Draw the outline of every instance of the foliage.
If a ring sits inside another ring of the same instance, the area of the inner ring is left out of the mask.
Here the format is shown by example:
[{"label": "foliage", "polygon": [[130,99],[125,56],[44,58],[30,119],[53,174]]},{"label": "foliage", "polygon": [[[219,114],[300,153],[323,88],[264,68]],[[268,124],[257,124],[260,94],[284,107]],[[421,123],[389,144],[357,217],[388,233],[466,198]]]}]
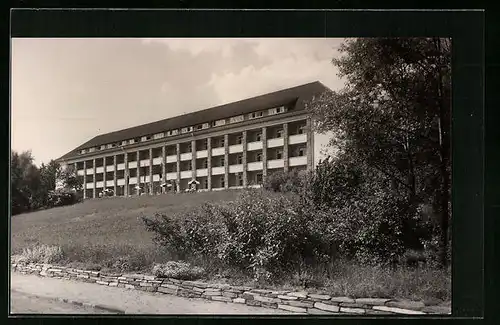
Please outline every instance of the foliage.
[{"label": "foliage", "polygon": [[[46,164],[42,163],[39,169],[34,163],[34,159],[30,151],[19,153],[11,151],[11,198],[12,216],[24,212],[68,204],[72,204],[79,201],[79,197],[74,193],[69,194],[70,190],[74,192],[82,189],[81,181],[77,176],[73,168],[62,169],[59,163],[53,160]],[[62,180],[64,190],[54,192],[58,179]]]},{"label": "foliage", "polygon": [[143,217],[147,229],[155,234],[155,239],[158,244],[171,252],[176,252],[180,258],[203,255],[218,261],[223,265],[227,265],[250,271],[256,279],[269,278],[283,270],[295,267],[303,260],[317,261],[327,255],[325,248],[331,245],[324,245],[325,240],[312,230],[314,213],[303,205],[295,194],[284,195],[274,194],[259,190],[250,190],[243,193],[234,201],[229,204],[214,204],[210,203],[181,215],[165,216],[156,215],[154,219]]},{"label": "foliage", "polygon": [[[441,39],[414,38],[410,39],[358,39],[346,41],[340,48],[341,57],[333,60],[346,82],[345,88],[339,91],[325,92],[306,106],[314,113],[316,129],[321,132],[333,131],[334,135],[330,142],[339,152],[335,164],[336,171],[329,169],[330,176],[339,181],[343,173],[348,180],[354,173],[361,181],[349,190],[350,204],[356,203],[368,207],[374,205],[372,193],[378,192],[393,206],[399,208],[376,215],[370,214],[370,218],[403,219],[407,229],[412,229],[411,223],[417,217],[422,206],[432,206],[433,215],[439,216],[439,227],[433,229],[441,233],[441,252],[447,251],[450,211],[450,143],[449,138],[451,106],[451,53],[449,40]],[[332,202],[341,190],[328,195],[329,183],[321,190],[316,186],[316,195]],[[442,252],[441,263],[446,266],[447,260]]]},{"label": "foliage", "polygon": [[156,276],[160,277],[171,278],[182,280],[195,280],[200,278],[205,274],[205,270],[202,268],[197,266],[193,266],[188,263],[181,261],[171,261],[161,264],[155,264],[152,269],[152,273]]},{"label": "foliage", "polygon": [[60,246],[38,245],[40,246],[34,246],[30,248],[25,248],[19,256],[15,257],[16,263],[55,263],[60,261],[63,259],[64,255],[63,251]]},{"label": "foliage", "polygon": [[267,190],[277,192],[289,192],[300,193],[304,186],[307,178],[305,173],[295,170],[291,172],[280,171],[272,173],[266,177],[263,187]]}]

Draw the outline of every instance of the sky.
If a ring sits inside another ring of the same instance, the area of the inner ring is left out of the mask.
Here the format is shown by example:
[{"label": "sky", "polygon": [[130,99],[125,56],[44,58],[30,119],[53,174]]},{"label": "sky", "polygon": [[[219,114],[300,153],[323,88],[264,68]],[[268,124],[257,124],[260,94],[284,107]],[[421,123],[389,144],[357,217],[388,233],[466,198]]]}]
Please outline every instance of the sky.
[{"label": "sky", "polygon": [[[97,135],[223,104],[314,81],[319,81],[332,90],[340,89],[343,84],[330,60],[338,55],[337,50],[343,39],[322,38],[312,39],[148,39],[99,39],[95,38],[65,39],[45,39],[13,38],[12,42],[11,63],[11,149],[18,151],[31,150],[37,165],[56,159]],[[328,135],[316,137],[315,156],[319,157],[319,151],[328,140]]]}]

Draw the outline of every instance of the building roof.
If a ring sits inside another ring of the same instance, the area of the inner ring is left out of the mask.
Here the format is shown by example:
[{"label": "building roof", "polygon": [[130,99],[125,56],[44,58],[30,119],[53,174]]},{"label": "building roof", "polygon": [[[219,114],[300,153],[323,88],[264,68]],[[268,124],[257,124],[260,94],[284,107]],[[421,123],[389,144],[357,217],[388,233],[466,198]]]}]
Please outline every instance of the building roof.
[{"label": "building roof", "polygon": [[290,88],[218,106],[149,123],[104,134],[99,135],[77,147],[58,159],[62,160],[73,157],[82,149],[99,146],[111,143],[121,142],[121,141],[158,133],[189,126],[193,126],[204,123],[249,113],[263,109],[277,107],[282,105],[295,104],[294,110],[304,109],[303,101],[309,99],[313,96],[321,93],[328,89],[328,88],[318,81],[313,82]]}]

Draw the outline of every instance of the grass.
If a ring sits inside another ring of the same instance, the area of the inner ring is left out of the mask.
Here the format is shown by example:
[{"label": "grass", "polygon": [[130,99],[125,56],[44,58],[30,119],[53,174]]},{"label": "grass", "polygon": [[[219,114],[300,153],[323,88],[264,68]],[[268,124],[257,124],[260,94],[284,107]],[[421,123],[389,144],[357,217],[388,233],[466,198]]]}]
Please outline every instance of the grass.
[{"label": "grass", "polygon": [[[11,220],[11,242],[12,252],[29,261],[55,261],[59,264],[92,270],[130,272],[130,271],[151,273],[153,265],[157,263],[166,263],[173,258],[167,253],[157,249],[152,240],[152,234],[146,231],[140,216],[151,216],[156,213],[167,214],[186,210],[208,201],[229,201],[236,198],[238,191],[218,191],[201,193],[135,197],[131,198],[109,198],[90,200],[71,206],[61,207],[13,216]],[[300,274],[292,272],[277,279],[260,283],[254,283],[251,277],[237,270],[226,269],[222,272],[210,261],[199,259],[191,263],[207,269],[205,281],[242,285],[249,285],[280,290],[307,290],[323,292],[334,296],[403,298],[417,300],[451,300],[451,277],[450,270],[445,271],[427,267],[417,269],[407,268],[394,269],[368,266],[341,261],[319,268],[310,268]],[[61,248],[61,254],[57,247]]]},{"label": "grass", "polygon": [[236,197],[238,191],[214,191],[191,194],[187,193],[171,195],[145,196],[126,198],[108,198],[88,200],[71,206],[60,207],[29,213],[17,215],[11,218],[11,246],[12,254],[21,254],[24,249],[44,245],[61,247],[64,252],[64,263],[83,267],[87,265],[95,268],[99,265],[104,268],[141,271],[146,269],[150,271],[150,266],[155,262],[159,263],[168,261],[169,256],[163,252],[158,251],[152,240],[152,234],[146,231],[140,216],[151,216],[157,213],[167,214],[183,211],[207,201],[230,201]]}]

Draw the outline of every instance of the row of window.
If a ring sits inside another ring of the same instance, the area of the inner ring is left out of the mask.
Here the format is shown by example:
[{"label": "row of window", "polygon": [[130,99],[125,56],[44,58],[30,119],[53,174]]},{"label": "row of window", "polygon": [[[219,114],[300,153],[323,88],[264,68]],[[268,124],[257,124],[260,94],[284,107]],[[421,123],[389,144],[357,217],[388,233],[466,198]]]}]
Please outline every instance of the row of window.
[{"label": "row of window", "polygon": [[[206,129],[210,128],[210,123],[204,123],[194,126],[190,126],[181,128],[179,133],[179,129],[170,130],[152,135],[143,136],[139,138],[130,139],[119,142],[108,144],[81,150],[79,154],[83,154],[93,152],[97,150],[104,150],[136,143],[149,141],[153,139],[160,139],[166,136],[174,136],[179,134],[184,134],[192,132]],[[286,112],[286,107],[282,106],[281,107],[273,108],[267,110],[267,115],[273,115]],[[265,111],[259,111],[248,114],[248,119],[253,119],[263,117]],[[241,115],[229,118],[229,124],[236,123],[244,121],[244,115]],[[226,119],[222,119],[212,122],[212,127],[222,126],[226,124]]]}]

